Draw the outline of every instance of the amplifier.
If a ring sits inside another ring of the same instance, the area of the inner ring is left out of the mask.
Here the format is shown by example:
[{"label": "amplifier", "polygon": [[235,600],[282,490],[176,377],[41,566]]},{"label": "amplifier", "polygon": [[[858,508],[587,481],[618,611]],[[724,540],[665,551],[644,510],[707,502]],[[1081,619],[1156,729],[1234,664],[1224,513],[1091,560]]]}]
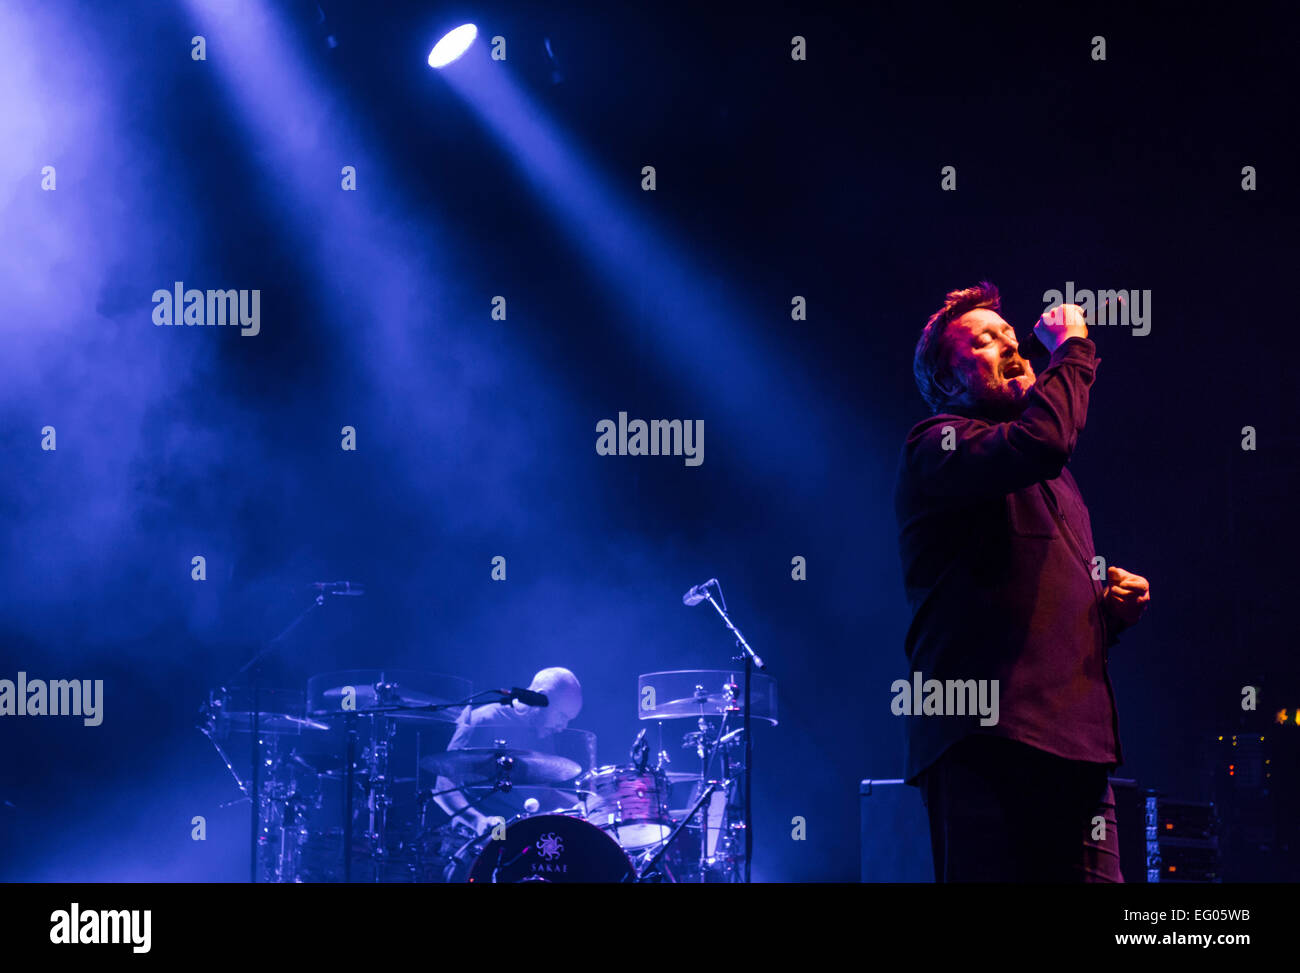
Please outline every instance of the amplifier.
[{"label": "amplifier", "polygon": [[1222,882],[1222,874],[1218,838],[1218,823],[1213,804],[1172,800],[1150,792],[1145,800],[1145,829],[1147,881],[1154,883],[1189,882]]}]

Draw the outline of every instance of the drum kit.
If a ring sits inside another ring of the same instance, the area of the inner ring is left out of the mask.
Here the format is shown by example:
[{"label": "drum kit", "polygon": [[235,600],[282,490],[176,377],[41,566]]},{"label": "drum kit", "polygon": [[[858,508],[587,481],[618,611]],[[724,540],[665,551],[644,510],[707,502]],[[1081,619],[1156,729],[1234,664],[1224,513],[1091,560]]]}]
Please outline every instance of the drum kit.
[{"label": "drum kit", "polygon": [[[648,673],[638,678],[638,718],[656,724],[657,752],[652,753],[648,727],[637,734],[625,764],[595,765],[595,735],[574,729],[554,735],[555,754],[509,746],[503,738],[490,747],[445,749],[463,708],[509,695],[493,690],[473,695],[466,680],[438,674],[403,670],[354,670],[313,675],[305,692],[262,689],[255,709],[248,690],[214,689],[201,710],[200,728],[213,744],[242,793],[255,801],[255,882],[737,882],[743,878],[743,735],[737,674],[720,669]],[[567,794],[577,798],[570,807],[548,807],[532,799],[513,818],[496,817],[481,834],[436,803],[438,781],[450,781],[472,806],[491,794]],[[752,720],[776,725],[775,684],[769,676],[756,676]],[[690,720],[676,763],[664,745],[666,721]],[[251,746],[256,725],[257,790],[235,754]]]},{"label": "drum kit", "polygon": [[[310,677],[305,692],[260,687],[260,665],[329,596],[358,596],[365,590],[352,582],[316,582],[314,602],[232,676],[228,686],[210,691],[198,722],[241,791],[250,813],[250,879],[262,883],[339,882],[688,882],[748,882],[753,838],[750,809],[754,724],[777,724],[775,682],[728,616],[716,578],[688,590],[683,604],[711,603],[735,639],[741,669],[652,672],[637,677],[636,717],[656,730],[653,754],[647,725],[636,736],[625,764],[597,765],[595,735],[585,731],[534,732],[512,742],[505,726],[488,719],[472,725],[466,719],[474,706],[546,706],[547,698],[528,690],[472,692],[468,680],[424,671],[368,669],[327,672]],[[666,746],[666,725],[689,719],[676,766]],[[509,815],[484,816],[478,805],[508,799]],[[488,734],[487,746],[470,738],[465,729]]]}]

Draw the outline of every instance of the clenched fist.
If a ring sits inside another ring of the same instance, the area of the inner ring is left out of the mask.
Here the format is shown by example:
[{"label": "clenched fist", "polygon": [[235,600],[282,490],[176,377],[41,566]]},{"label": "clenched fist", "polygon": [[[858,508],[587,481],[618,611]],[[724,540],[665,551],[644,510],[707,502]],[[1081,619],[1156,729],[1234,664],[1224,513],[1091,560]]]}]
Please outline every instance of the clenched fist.
[{"label": "clenched fist", "polygon": [[1062,304],[1041,315],[1033,329],[1034,334],[1050,354],[1062,343],[1070,337],[1087,338],[1088,330],[1082,308],[1075,304]]},{"label": "clenched fist", "polygon": [[1104,593],[1104,602],[1111,613],[1127,627],[1135,624],[1150,604],[1150,592],[1148,579],[1111,565],[1107,570],[1108,584]]}]

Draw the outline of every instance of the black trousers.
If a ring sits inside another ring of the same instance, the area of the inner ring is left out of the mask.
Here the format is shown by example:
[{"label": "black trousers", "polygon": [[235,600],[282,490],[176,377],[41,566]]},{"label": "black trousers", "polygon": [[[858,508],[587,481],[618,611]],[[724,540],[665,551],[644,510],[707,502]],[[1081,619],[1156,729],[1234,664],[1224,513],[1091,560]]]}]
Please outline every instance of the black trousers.
[{"label": "black trousers", "polygon": [[921,792],[929,817],[936,882],[1069,883],[1122,883],[1114,797],[1108,781],[1109,766],[1063,759],[1017,741],[977,734],[955,744],[920,778]]}]

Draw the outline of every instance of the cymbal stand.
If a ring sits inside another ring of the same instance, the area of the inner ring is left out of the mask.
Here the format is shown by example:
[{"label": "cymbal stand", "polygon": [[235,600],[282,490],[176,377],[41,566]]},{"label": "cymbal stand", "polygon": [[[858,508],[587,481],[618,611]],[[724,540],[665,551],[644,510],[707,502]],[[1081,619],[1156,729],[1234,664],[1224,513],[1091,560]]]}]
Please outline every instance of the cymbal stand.
[{"label": "cymbal stand", "polygon": [[699,811],[703,804],[710,799],[715,789],[721,784],[717,781],[712,781],[706,788],[688,813],[648,861],[639,870],[634,880],[636,882],[647,882],[668,849]]}]

